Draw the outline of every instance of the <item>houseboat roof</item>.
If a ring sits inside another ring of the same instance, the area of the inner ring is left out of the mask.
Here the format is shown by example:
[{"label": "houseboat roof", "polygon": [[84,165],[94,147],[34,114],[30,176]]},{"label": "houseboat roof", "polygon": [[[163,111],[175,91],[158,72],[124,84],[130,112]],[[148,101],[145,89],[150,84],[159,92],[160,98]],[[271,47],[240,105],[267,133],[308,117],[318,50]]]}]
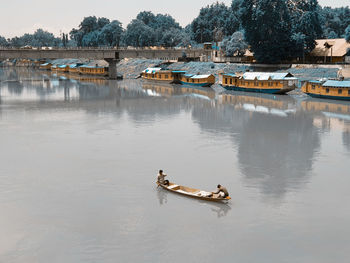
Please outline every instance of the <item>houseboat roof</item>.
[{"label": "houseboat roof", "polygon": [[335,87],[350,88],[350,81],[343,81],[333,80],[329,80],[327,81],[322,85],[325,87]]},{"label": "houseboat roof", "polygon": [[209,74],[207,75],[194,75],[190,78],[194,79],[198,79],[207,78],[212,75]]},{"label": "houseboat roof", "polygon": [[323,82],[319,80],[318,80],[310,80],[309,83],[314,83],[319,84]]},{"label": "houseboat roof", "polygon": [[171,72],[175,73],[186,73],[186,71],[177,70],[175,70]]},{"label": "houseboat roof", "polygon": [[100,66],[96,65],[98,66],[94,65],[82,65],[79,67],[86,68],[104,68],[104,66]]},{"label": "houseboat roof", "polygon": [[184,76],[190,78],[194,76],[193,74],[184,74]]},{"label": "houseboat roof", "polygon": [[224,75],[222,76],[236,77],[238,76],[234,73],[225,73],[221,75]]},{"label": "houseboat roof", "polygon": [[287,78],[292,78],[293,76],[293,75],[287,72],[282,73],[278,72],[277,73],[275,72],[270,73],[268,72],[247,72],[243,74],[242,78],[246,80],[256,80],[254,79],[261,80],[270,80],[268,79],[275,80],[283,80]]},{"label": "houseboat roof", "polygon": [[45,63],[40,65],[41,66],[46,66],[52,63]]},{"label": "houseboat roof", "polygon": [[66,68],[68,66],[66,65],[58,65],[59,68]]},{"label": "houseboat roof", "polygon": [[145,73],[154,73],[159,71],[163,69],[161,68],[148,68],[143,71]]}]

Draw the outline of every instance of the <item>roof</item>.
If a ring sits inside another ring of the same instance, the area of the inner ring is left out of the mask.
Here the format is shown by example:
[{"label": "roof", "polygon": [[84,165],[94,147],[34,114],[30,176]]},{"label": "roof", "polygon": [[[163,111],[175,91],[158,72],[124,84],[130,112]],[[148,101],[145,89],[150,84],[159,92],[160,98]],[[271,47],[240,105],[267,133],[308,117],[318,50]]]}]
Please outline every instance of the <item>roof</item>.
[{"label": "roof", "polygon": [[171,72],[175,73],[186,73],[186,71],[176,70]]},{"label": "roof", "polygon": [[145,73],[154,73],[159,71],[163,69],[161,68],[148,68],[143,71]]},{"label": "roof", "polygon": [[66,65],[60,65],[57,67],[62,68],[66,68],[68,66]]},{"label": "roof", "polygon": [[287,72],[281,73],[269,72],[271,73],[261,72],[247,72],[243,74],[242,78],[246,80],[256,80],[254,79],[261,80],[280,80],[289,79],[293,77],[293,75]]},{"label": "roof", "polygon": [[346,88],[344,87],[350,88],[350,81],[343,81],[333,80],[329,80],[327,81],[322,85],[325,87],[342,87]]},{"label": "roof", "polygon": [[316,40],[316,44],[315,49],[311,51],[310,55],[313,56],[318,56],[322,57],[327,56],[343,57],[347,54],[347,50],[350,49],[350,43],[347,43],[345,39],[343,38],[339,38],[341,39],[320,39]]},{"label": "roof", "polygon": [[194,79],[198,79],[207,78],[212,75],[209,75],[211,74],[207,75],[194,75],[190,78]]},{"label": "roof", "polygon": [[238,76],[234,73],[228,73],[226,74],[222,74],[223,76],[236,77]]},{"label": "roof", "polygon": [[186,77],[190,78],[195,75],[191,74],[184,74],[185,78]]}]

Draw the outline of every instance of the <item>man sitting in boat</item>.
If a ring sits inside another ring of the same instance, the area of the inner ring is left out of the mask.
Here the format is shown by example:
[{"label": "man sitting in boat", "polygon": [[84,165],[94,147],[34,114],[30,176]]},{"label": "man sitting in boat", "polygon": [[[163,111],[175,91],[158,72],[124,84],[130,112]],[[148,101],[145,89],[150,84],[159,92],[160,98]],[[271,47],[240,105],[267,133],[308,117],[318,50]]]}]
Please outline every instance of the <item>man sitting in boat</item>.
[{"label": "man sitting in boat", "polygon": [[214,194],[218,194],[218,197],[225,198],[229,196],[229,194],[227,190],[223,185],[222,187],[219,183],[217,186],[217,190],[212,193]]},{"label": "man sitting in boat", "polygon": [[167,180],[165,180],[165,176],[167,176],[167,175],[163,173],[163,170],[159,170],[159,173],[157,179],[158,183],[164,185],[169,185],[169,181]]}]

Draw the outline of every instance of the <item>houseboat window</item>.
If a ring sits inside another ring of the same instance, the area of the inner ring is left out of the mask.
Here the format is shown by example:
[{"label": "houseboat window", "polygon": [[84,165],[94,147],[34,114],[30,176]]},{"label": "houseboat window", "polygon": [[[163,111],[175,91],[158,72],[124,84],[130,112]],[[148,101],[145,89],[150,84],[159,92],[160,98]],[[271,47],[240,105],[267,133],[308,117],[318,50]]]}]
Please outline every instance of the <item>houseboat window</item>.
[{"label": "houseboat window", "polygon": [[338,89],[338,94],[342,94],[342,89]]},{"label": "houseboat window", "polygon": [[[230,79],[230,84],[232,84],[232,79]],[[349,89],[349,91],[350,91],[350,90]]]},{"label": "houseboat window", "polygon": [[168,75],[165,75],[165,78],[168,79]]},{"label": "houseboat window", "polygon": [[278,82],[275,82],[275,86],[278,86]]},{"label": "houseboat window", "polygon": [[312,85],[312,89],[314,90],[315,89],[315,85]]},{"label": "houseboat window", "polygon": [[348,91],[348,95],[350,95],[350,88]]},{"label": "houseboat window", "polygon": [[259,84],[262,86],[265,84],[262,82]]},{"label": "houseboat window", "polygon": [[326,93],[329,93],[329,88],[326,88]]},{"label": "houseboat window", "polygon": [[225,84],[228,84],[227,78],[225,78]]}]

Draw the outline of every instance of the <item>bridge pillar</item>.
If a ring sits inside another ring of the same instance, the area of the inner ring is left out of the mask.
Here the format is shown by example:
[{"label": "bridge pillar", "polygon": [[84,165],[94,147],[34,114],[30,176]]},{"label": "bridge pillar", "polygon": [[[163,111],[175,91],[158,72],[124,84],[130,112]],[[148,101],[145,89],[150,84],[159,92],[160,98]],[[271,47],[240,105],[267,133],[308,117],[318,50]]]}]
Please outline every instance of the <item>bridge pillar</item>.
[{"label": "bridge pillar", "polygon": [[109,66],[109,79],[117,79],[117,64],[119,61],[119,59],[104,59],[108,62]]}]

